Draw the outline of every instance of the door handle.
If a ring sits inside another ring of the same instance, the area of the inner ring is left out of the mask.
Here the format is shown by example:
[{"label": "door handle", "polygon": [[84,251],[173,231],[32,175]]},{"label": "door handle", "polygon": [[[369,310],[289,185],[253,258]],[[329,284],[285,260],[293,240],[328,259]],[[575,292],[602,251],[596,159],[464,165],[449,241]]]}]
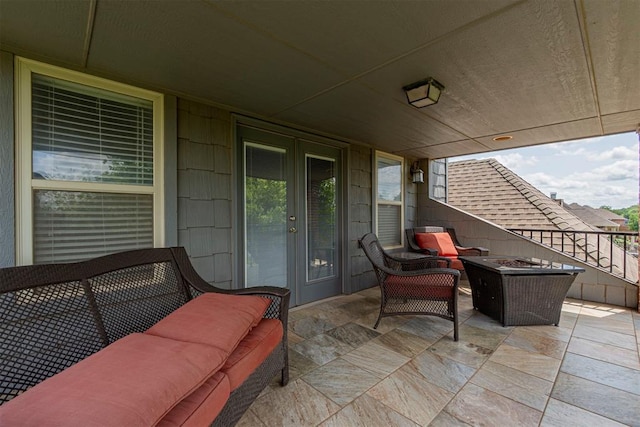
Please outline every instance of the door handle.
[{"label": "door handle", "polygon": [[291,227],[290,229],[289,227],[289,232],[291,233],[295,233],[297,232],[297,228],[295,227]]}]

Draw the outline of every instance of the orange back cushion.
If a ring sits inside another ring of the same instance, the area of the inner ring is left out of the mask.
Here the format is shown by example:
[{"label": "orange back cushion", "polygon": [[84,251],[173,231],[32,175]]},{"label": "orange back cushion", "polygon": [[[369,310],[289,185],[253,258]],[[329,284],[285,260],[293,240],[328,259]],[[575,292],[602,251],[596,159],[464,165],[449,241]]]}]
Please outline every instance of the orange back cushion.
[{"label": "orange back cushion", "polygon": [[426,249],[429,248],[438,250],[438,255],[446,257],[457,257],[458,253],[449,234],[446,232],[440,232],[438,233],[415,233],[416,242],[420,248]]}]

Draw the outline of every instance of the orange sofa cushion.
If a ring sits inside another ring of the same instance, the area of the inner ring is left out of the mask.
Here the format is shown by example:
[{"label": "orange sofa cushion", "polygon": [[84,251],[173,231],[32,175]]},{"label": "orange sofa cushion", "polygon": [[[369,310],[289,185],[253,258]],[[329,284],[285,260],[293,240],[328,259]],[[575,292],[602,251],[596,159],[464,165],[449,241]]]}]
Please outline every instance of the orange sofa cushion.
[{"label": "orange sofa cushion", "polygon": [[283,327],[281,322],[276,319],[263,319],[239,344],[227,360],[221,370],[229,377],[230,385],[232,391],[244,382],[244,381],[269,355],[277,345],[281,342],[283,335]]},{"label": "orange sofa cushion", "polygon": [[161,320],[144,333],[184,341],[209,345],[223,350],[228,358],[238,344],[261,319],[271,302],[271,299],[255,296],[247,296],[210,293],[205,293],[188,302]]},{"label": "orange sofa cushion", "polygon": [[191,426],[196,427],[210,425],[212,420],[219,414],[226,403],[230,393],[229,379],[225,374],[218,372],[211,377],[201,386],[175,406],[157,425],[157,427],[171,427],[176,426],[187,427]]},{"label": "orange sofa cushion", "polygon": [[458,253],[452,240],[450,235],[446,232],[440,232],[436,233],[415,233],[416,242],[420,248],[425,249],[429,248],[438,250],[438,255],[445,257],[457,257]]},{"label": "orange sofa cushion", "polygon": [[[195,343],[176,341],[150,335],[137,333],[126,336],[74,365],[38,384],[0,407],[0,425],[13,426],[154,426],[180,401],[197,389],[223,365],[226,356],[219,349]],[[219,398],[224,399],[224,392]]]}]

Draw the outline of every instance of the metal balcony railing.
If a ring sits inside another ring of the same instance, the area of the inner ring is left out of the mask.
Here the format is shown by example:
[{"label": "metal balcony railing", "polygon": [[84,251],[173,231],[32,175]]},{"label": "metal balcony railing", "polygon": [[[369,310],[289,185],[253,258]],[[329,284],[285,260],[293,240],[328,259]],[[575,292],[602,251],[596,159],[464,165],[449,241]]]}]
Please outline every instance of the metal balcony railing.
[{"label": "metal balcony railing", "polygon": [[605,270],[614,275],[633,282],[638,281],[638,232],[630,232],[586,231],[573,230],[529,229],[509,228],[508,230],[543,245],[560,251],[567,255],[593,266]]}]

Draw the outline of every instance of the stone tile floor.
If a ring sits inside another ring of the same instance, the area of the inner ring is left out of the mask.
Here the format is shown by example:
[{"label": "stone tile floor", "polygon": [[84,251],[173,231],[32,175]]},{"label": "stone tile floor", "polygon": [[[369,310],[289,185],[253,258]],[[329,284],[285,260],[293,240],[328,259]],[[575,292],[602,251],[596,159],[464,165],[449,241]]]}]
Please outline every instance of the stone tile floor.
[{"label": "stone tile floor", "polygon": [[351,295],[334,298],[293,309],[290,314],[289,329],[291,381],[285,388],[275,383],[266,389],[237,424],[242,427],[301,426],[457,426],[474,425],[497,426],[640,426],[640,314],[622,308],[575,300],[565,300],[560,326],[502,327],[499,323],[473,310],[468,288],[462,288],[459,302],[460,341],[453,342],[453,323],[433,316],[400,316],[383,318],[377,330],[372,329],[379,310],[379,291],[377,287]]}]

